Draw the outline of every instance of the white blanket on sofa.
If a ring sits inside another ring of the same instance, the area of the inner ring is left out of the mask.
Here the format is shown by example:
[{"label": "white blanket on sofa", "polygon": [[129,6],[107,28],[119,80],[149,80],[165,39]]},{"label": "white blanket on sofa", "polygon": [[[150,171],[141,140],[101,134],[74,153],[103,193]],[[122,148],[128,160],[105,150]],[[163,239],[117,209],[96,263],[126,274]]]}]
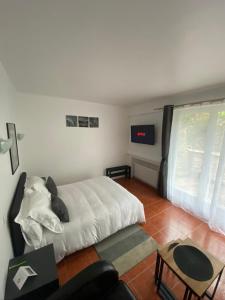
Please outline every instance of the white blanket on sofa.
[{"label": "white blanket on sofa", "polygon": [[109,178],[104,176],[103,176],[57,187],[59,196],[64,202],[68,208],[70,219],[70,223],[64,223],[64,232],[57,234],[45,229],[43,235],[42,246],[53,243],[54,245],[56,260],[58,262],[68,255],[78,250],[94,244],[100,241],[119,230],[132,224],[145,222],[145,218],[143,205],[134,195],[130,193],[124,188]]}]

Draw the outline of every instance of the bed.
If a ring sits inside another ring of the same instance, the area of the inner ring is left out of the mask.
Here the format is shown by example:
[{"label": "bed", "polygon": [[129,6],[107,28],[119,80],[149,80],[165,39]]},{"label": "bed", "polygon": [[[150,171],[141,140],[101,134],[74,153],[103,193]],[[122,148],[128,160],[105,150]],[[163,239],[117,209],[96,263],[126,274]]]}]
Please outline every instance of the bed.
[{"label": "bed", "polygon": [[[46,229],[44,231],[41,247],[53,242],[56,260],[58,262],[68,255],[76,251],[94,244],[100,241],[121,229],[133,224],[145,222],[145,218],[143,204],[132,194],[108,177],[103,176],[57,187],[60,199],[62,198],[68,209],[70,217],[70,222],[63,224],[64,228],[63,233],[55,234]],[[26,173],[22,173],[20,177],[12,203],[9,212],[9,224],[14,254],[16,256],[32,250],[25,243],[19,225],[14,222],[14,220],[19,211],[23,195],[24,187],[26,179]]]}]

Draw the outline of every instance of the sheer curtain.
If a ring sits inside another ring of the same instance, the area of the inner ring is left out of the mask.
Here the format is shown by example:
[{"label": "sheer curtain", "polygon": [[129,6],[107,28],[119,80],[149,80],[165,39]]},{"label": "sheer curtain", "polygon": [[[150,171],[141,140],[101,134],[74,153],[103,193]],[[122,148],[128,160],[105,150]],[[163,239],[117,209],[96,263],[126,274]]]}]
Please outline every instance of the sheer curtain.
[{"label": "sheer curtain", "polygon": [[168,174],[167,187],[168,197],[174,204],[187,210],[208,222],[209,226],[215,230],[225,234],[225,104],[216,104],[218,105],[191,106],[191,107],[175,109],[174,112],[171,134],[169,158],[168,165]]}]

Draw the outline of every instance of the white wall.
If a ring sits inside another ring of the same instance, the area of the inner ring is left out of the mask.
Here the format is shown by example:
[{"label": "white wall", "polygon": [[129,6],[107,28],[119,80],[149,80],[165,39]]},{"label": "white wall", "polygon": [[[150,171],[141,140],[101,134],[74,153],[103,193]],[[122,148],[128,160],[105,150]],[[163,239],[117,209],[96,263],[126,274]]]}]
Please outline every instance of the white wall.
[{"label": "white wall", "polygon": [[[142,104],[130,106],[128,109],[129,121],[130,125],[153,124],[156,126],[156,143],[154,146],[137,144],[129,143],[129,147],[128,152],[130,155],[130,161],[132,161],[131,156],[137,156],[146,160],[147,161],[151,161],[156,164],[160,162],[161,158],[161,142],[162,128],[163,110],[157,110],[165,105],[172,104],[182,104],[191,103],[199,101],[205,101],[220,98],[225,98],[225,84],[209,88],[195,90],[187,93],[184,93],[157,99]],[[134,172],[134,176],[154,186],[157,181],[158,173],[148,169],[142,166],[138,166]]]},{"label": "white wall", "polygon": [[[104,168],[125,163],[127,158],[128,136],[128,119],[124,109],[116,106],[66,99],[43,96],[24,94],[18,94],[18,112],[22,123],[23,131],[25,135],[22,145],[22,151],[24,163],[24,169],[30,174],[35,174],[45,176],[51,175],[56,180],[57,184],[62,184],[95,176],[103,175]],[[99,117],[99,128],[92,128],[66,127],[65,115],[71,115],[90,116]]]},{"label": "white wall", "polygon": [[[158,169],[160,164],[161,158],[161,141],[162,123],[162,119],[163,115],[161,111],[149,112],[151,113],[133,115],[129,116],[129,127],[132,125],[145,125],[147,124],[155,126],[155,145],[149,145],[134,143],[130,142],[131,138],[129,140],[129,145],[128,149],[129,157],[129,162],[132,167],[133,175],[137,178],[156,188],[157,187]],[[135,157],[136,158],[145,162],[151,162],[151,164],[141,164],[141,165],[134,161]],[[152,169],[152,164],[154,165]]]},{"label": "white wall", "polygon": [[153,145],[149,145],[133,143],[129,142],[129,149],[128,153],[131,155],[134,155],[147,160],[150,160],[154,162],[159,163],[161,159],[161,139],[162,123],[162,119],[163,115],[161,111],[157,111],[153,112],[139,115],[135,115],[129,116],[129,125],[144,125],[148,124],[151,125],[155,125],[155,144]]},{"label": "white wall", "polygon": [[[4,154],[0,154],[0,199],[1,203],[0,216],[0,243],[1,247],[0,262],[0,299],[4,299],[5,280],[6,276],[9,258],[13,257],[12,256],[12,250],[8,227],[7,220],[7,216],[9,207],[13,196],[20,172],[19,168],[13,176],[11,173],[11,169],[10,156],[8,152]],[[0,64],[0,138],[7,138],[6,122],[10,122],[18,124],[17,119],[15,115],[15,107],[16,101],[15,92],[13,87],[1,63]]]},{"label": "white wall", "polygon": [[225,84],[220,84],[222,85],[219,85],[202,89],[198,89],[194,90],[184,93],[180,93],[175,95],[159,98],[157,98],[145,103],[133,105],[128,107],[128,116],[146,114],[148,113],[155,112],[155,109],[163,107],[165,105],[172,104],[176,105],[178,104],[182,104],[191,103],[199,101],[205,101],[220,98],[225,98]]}]

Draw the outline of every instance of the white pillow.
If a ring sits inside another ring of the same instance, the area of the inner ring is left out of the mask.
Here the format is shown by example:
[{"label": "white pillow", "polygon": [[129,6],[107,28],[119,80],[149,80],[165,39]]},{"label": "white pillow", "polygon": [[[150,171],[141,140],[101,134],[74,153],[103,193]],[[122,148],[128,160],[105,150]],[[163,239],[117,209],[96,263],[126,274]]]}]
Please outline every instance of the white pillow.
[{"label": "white pillow", "polygon": [[27,189],[32,189],[34,185],[34,184],[38,183],[42,185],[43,187],[45,184],[44,178],[43,180],[41,177],[35,176],[29,176],[31,177],[27,177],[25,185],[26,190]]},{"label": "white pillow", "polygon": [[37,209],[32,209],[30,213],[31,218],[35,220],[37,222],[45,227],[49,230],[55,233],[62,233],[63,231],[63,226],[59,219],[53,212],[50,208],[46,207],[41,207]]},{"label": "white pillow", "polygon": [[37,183],[34,183],[32,189],[33,191],[37,191],[44,194],[49,197],[51,197],[51,194],[46,187],[46,186],[39,182],[35,182]]},{"label": "white pillow", "polygon": [[30,246],[31,246],[35,249],[37,249],[41,247],[42,238],[43,234],[43,229],[41,225],[30,217],[27,217],[23,222],[21,226],[22,226],[22,234],[26,243]]},{"label": "white pillow", "polygon": [[56,233],[60,233],[63,232],[63,226],[59,219],[53,212],[50,207],[51,207],[51,195],[50,193],[46,194],[38,191],[34,191],[31,195],[30,202],[30,208],[28,214],[30,217],[51,231]]},{"label": "white pillow", "polygon": [[20,210],[15,220],[16,223],[20,224],[22,233],[26,243],[30,246],[34,247],[34,249],[40,248],[42,239],[43,229],[41,225],[30,217],[28,215],[30,207],[30,195],[32,195],[28,192],[25,192],[24,197],[22,201]]},{"label": "white pillow", "polygon": [[43,228],[42,225],[48,229],[56,233],[61,233],[63,230],[63,226],[60,221],[58,217],[52,212],[50,208],[51,202],[51,196],[49,192],[47,196],[45,193],[43,193],[29,189],[24,190],[24,197],[22,201],[20,210],[15,220],[16,223],[20,224],[22,233],[26,242],[29,246],[33,246],[36,249],[41,247],[42,245]]}]

